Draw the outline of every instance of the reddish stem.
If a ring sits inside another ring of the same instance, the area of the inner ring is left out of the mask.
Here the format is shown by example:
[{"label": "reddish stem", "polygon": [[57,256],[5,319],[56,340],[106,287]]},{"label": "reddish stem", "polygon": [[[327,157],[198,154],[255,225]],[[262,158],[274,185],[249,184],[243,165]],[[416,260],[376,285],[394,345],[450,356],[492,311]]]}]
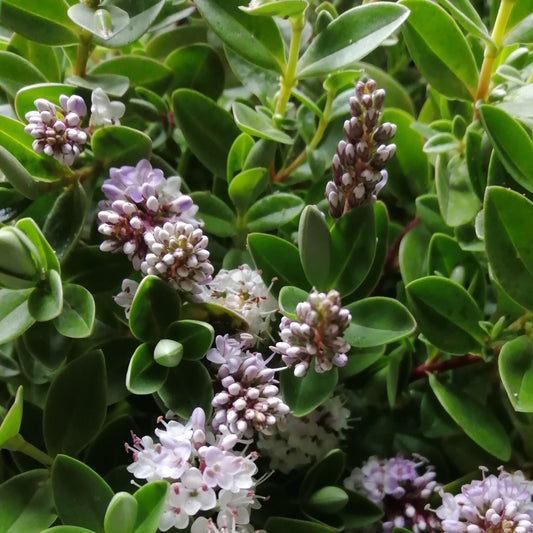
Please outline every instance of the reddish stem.
[{"label": "reddish stem", "polygon": [[384,266],[384,272],[386,272],[392,268],[395,259],[398,253],[401,242],[404,237],[408,232],[419,224],[420,220],[417,215],[401,232],[396,238],[390,247],[387,253]]},{"label": "reddish stem", "polygon": [[475,364],[484,361],[482,357],[472,354],[468,354],[460,357],[454,357],[446,361],[422,364],[412,370],[411,375],[411,381],[415,381],[424,378],[428,373],[441,372]]}]

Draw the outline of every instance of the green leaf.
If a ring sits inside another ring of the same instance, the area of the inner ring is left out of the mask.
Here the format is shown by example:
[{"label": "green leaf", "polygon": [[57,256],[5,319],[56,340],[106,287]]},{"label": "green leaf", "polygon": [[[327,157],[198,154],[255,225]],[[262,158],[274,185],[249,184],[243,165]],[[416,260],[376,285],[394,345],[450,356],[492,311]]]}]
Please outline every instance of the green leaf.
[{"label": "green leaf", "polygon": [[510,401],[516,411],[529,413],[533,412],[533,343],[529,337],[525,336],[521,336],[505,343],[502,348],[498,360],[498,366],[501,379],[507,393]]},{"label": "green leaf", "polygon": [[326,453],[308,469],[302,482],[301,487],[301,498],[304,500],[311,496],[312,493],[325,486],[337,484],[346,467],[346,458],[344,453],[339,449],[332,449]]},{"label": "green leaf", "polygon": [[240,102],[235,102],[232,107],[237,126],[244,132],[252,136],[263,138],[286,144],[293,144],[293,139],[288,135],[274,127],[270,119],[265,115]]},{"label": "green leaf", "polygon": [[106,372],[103,354],[99,351],[93,351],[78,357],[62,368],[51,383],[45,402],[43,420],[43,432],[47,449],[51,455],[62,452],[75,455],[87,445],[103,426],[106,414]]},{"label": "green leaf", "polygon": [[170,368],[178,366],[182,359],[184,350],[182,343],[169,339],[161,339],[154,348],[153,355],[156,363],[162,366]]},{"label": "green leaf", "polygon": [[127,12],[113,5],[107,5],[101,8],[95,9],[86,4],[81,3],[72,5],[67,12],[68,17],[77,25],[95,36],[100,38],[105,41],[116,35],[128,25],[129,21],[129,17]]},{"label": "green leaf", "polygon": [[204,223],[204,229],[207,233],[222,237],[230,237],[236,234],[236,217],[234,212],[221,200],[216,196],[206,192],[192,192],[191,197],[194,202],[199,208],[198,216]]},{"label": "green leaf", "polygon": [[184,361],[177,367],[170,369],[166,381],[158,393],[165,406],[183,418],[188,419],[195,408],[201,407],[209,418],[211,411],[211,402],[213,398],[213,389],[209,373],[205,366],[199,361]]},{"label": "green leaf", "polygon": [[241,133],[234,141],[228,154],[226,174],[229,184],[238,171],[244,168],[245,161],[254,144],[252,137],[245,133]]},{"label": "green leaf", "polygon": [[483,335],[483,331],[477,323],[484,318],[479,308],[468,292],[460,285],[446,278],[434,276],[429,276],[414,281],[406,286],[408,303],[422,333],[439,349],[456,354],[462,354],[479,350]]},{"label": "green leaf", "polygon": [[444,220],[448,226],[456,227],[470,222],[478,212],[482,202],[476,194],[470,181],[467,165],[463,156],[456,155],[449,160],[446,154],[441,154],[437,157],[436,168],[436,185],[440,211]]},{"label": "green leaf", "polygon": [[66,78],[67,82],[75,85],[78,87],[92,91],[97,88],[101,88],[103,90],[110,96],[123,97],[129,89],[129,78],[125,76],[116,74],[103,74],[101,75],[87,75],[83,77],[73,75]]},{"label": "green leaf", "polygon": [[245,217],[247,228],[249,232],[258,232],[271,231],[293,220],[302,210],[304,206],[303,200],[298,196],[288,193],[274,193],[259,200],[248,209]]},{"label": "green leaf", "polygon": [[460,145],[458,140],[453,134],[444,132],[435,135],[428,139],[426,143],[424,144],[423,151],[428,154],[437,154],[442,153],[453,152],[458,150]]},{"label": "green leaf", "polygon": [[151,394],[158,391],[162,386],[168,374],[167,368],[154,362],[153,347],[146,343],[139,346],[135,351],[130,361],[126,376],[126,386],[129,391],[137,395],[142,395]]},{"label": "green leaf", "polygon": [[107,508],[104,520],[104,529],[105,533],[133,533],[137,517],[138,505],[136,499],[130,494],[126,492],[119,492],[114,495]]},{"label": "green leaf", "polygon": [[435,3],[421,0],[402,0],[402,4],[410,9],[411,13],[402,29],[408,48],[412,58],[426,80],[438,91],[448,98],[470,101],[474,99],[478,82],[478,69],[470,45],[451,16]]},{"label": "green leaf", "polygon": [[533,142],[522,126],[503,110],[489,105],[482,105],[479,109],[480,115],[488,135],[503,165],[516,182],[530,192],[533,192],[533,170],[531,166],[531,158],[533,158]]},{"label": "green leaf", "polygon": [[296,320],[295,310],[298,303],[307,301],[308,297],[308,293],[305,291],[297,287],[289,286],[283,286],[279,293],[279,302],[280,312],[292,320]]},{"label": "green leaf", "polygon": [[431,235],[427,229],[421,225],[417,225],[406,234],[401,242],[399,252],[399,258],[400,270],[404,284],[406,284],[427,274],[427,269],[428,251]]},{"label": "green leaf", "polygon": [[253,233],[248,236],[248,246],[257,269],[261,271],[262,278],[268,286],[275,277],[277,281],[273,285],[271,291],[274,296],[278,295],[281,288],[286,285],[293,285],[306,290],[311,289],[307,280],[300,261],[298,250],[295,246],[281,238],[275,236],[258,233]]},{"label": "green leaf", "polygon": [[350,294],[361,284],[369,271],[373,261],[376,249],[376,233],[374,212],[372,206],[367,205],[353,209],[343,216],[336,222],[331,231],[332,250],[331,259],[331,266],[329,280],[329,286],[339,291],[341,296]]},{"label": "green leaf", "polygon": [[[47,81],[58,82],[61,80],[62,74],[58,56],[54,48],[31,41],[16,33],[11,36],[9,43],[8,51],[11,51],[28,60],[31,64],[36,66],[45,77]],[[34,83],[34,79],[27,84]]]},{"label": "green leaf", "polygon": [[[406,201],[410,201],[429,189],[430,166],[427,155],[422,150],[424,143],[422,136],[410,127],[414,121],[413,117],[403,110],[388,108],[383,111],[380,123],[389,122],[396,124],[397,128],[393,141],[397,145],[396,157],[386,165],[390,177],[387,183],[387,189],[391,190],[395,196]],[[387,106],[388,94],[384,104]]]},{"label": "green leaf", "polygon": [[236,53],[252,63],[268,70],[273,70],[282,75],[285,63],[285,50],[279,29],[272,18],[261,16],[251,16],[240,10],[239,6],[246,5],[242,0],[198,0],[195,4],[202,17],[223,42]]},{"label": "green leaf", "polygon": [[38,284],[30,295],[28,301],[28,311],[35,320],[41,322],[48,321],[53,319],[60,315],[63,307],[63,293],[61,277],[57,270],[49,270],[45,279]]},{"label": "green leaf", "polygon": [[172,72],[168,67],[153,59],[142,56],[132,55],[125,55],[115,57],[101,62],[91,69],[89,75],[106,74],[116,74],[129,77],[130,85],[134,87],[141,86],[150,89],[156,92],[164,92],[169,86],[172,80]]},{"label": "green leaf", "polygon": [[0,79],[0,87],[13,99],[19,89],[36,82],[46,82],[47,80],[43,75],[30,61],[11,52],[5,51],[0,51],[0,72],[2,72]]},{"label": "green leaf", "polygon": [[71,96],[76,93],[77,88],[71,85],[56,83],[37,83],[21,88],[16,94],[14,107],[17,115],[21,121],[25,121],[25,113],[36,109],[34,102],[37,98],[44,98],[54,103],[58,103],[60,95],[64,94],[67,96]]},{"label": "green leaf", "polygon": [[0,522],[3,533],[28,533],[39,532],[53,523],[56,517],[49,476],[49,471],[42,469],[34,469],[12,477],[0,485],[0,500],[2,504],[0,508]]},{"label": "green leaf", "polygon": [[232,201],[238,210],[245,211],[259,196],[265,189],[269,181],[269,176],[267,170],[263,168],[251,168],[236,175],[231,181],[228,188],[228,193]]},{"label": "green leaf", "polygon": [[207,41],[207,26],[193,25],[182,25],[164,32],[158,33],[151,38],[146,44],[145,51],[147,55],[156,59],[163,60],[176,49],[193,44]]},{"label": "green leaf", "polygon": [[462,392],[457,391],[439,382],[435,375],[429,374],[429,381],[435,395],[444,409],[472,440],[482,448],[502,461],[508,461],[511,455],[511,445],[507,431],[501,424],[491,410],[481,403]]},{"label": "green leaf", "polygon": [[193,44],[193,45],[177,49],[168,56],[165,61],[165,65],[173,71],[174,77],[171,87],[172,89],[185,88],[192,89],[199,92],[216,101],[220,96],[224,88],[225,75],[224,66],[218,54],[209,46],[203,43]]},{"label": "green leaf", "polygon": [[346,307],[352,315],[352,320],[344,335],[345,340],[351,345],[357,348],[367,348],[390,343],[409,335],[415,330],[416,324],[410,313],[400,302],[390,298],[382,297],[372,297],[352,303]]},{"label": "green leaf", "polygon": [[486,249],[492,274],[508,295],[521,305],[533,310],[533,259],[529,228],[530,221],[533,214],[533,204],[517,192],[499,187],[488,187],[484,204],[484,232]]},{"label": "green leaf", "polygon": [[92,137],[91,144],[95,157],[103,162],[106,167],[113,166],[118,166],[128,164],[133,165],[142,159],[149,159],[151,155],[152,145],[150,138],[146,135],[138,130],[123,126],[108,126],[96,130]]},{"label": "green leaf", "polygon": [[487,29],[478,13],[469,0],[438,0],[440,4],[447,8],[453,15],[456,21],[468,32],[482,39],[488,43],[495,45]]},{"label": "green leaf", "polygon": [[128,25],[121,31],[112,37],[106,40],[95,38],[96,43],[108,48],[121,48],[131,44],[144,34],[156,19],[165,4],[165,0],[150,0],[148,3],[151,6],[143,10],[148,2],[136,2],[131,4],[127,4],[128,8],[128,12],[130,19]]},{"label": "green leaf", "polygon": [[156,533],[163,513],[165,509],[165,504],[169,486],[167,482],[163,481],[155,481],[146,484],[136,491],[133,496],[137,502],[138,506],[137,520],[134,533]]},{"label": "green leaf", "polygon": [[233,120],[231,115],[206,96],[189,89],[178,89],[172,93],[172,106],[178,123],[190,149],[206,168],[216,175],[226,178],[226,161],[233,142],[240,133]]},{"label": "green leaf", "polygon": [[23,387],[19,386],[16,393],[14,402],[3,419],[0,428],[0,450],[13,438],[16,437],[19,433],[22,420],[23,406]]},{"label": "green leaf", "polygon": [[[76,244],[84,225],[89,205],[88,199],[82,186],[79,181],[75,181],[72,185],[63,192],[57,199],[52,209],[48,215],[43,229],[43,233],[59,259],[63,260],[73,248]],[[66,219],[69,223],[65,224]]]},{"label": "green leaf", "polygon": [[298,246],[303,269],[310,284],[320,291],[325,290],[329,279],[332,250],[332,242],[328,227],[325,218],[316,206],[308,205],[303,211],[300,218],[298,234]]},{"label": "green leaf", "polygon": [[298,377],[294,376],[293,369],[290,368],[282,372],[279,377],[282,395],[285,402],[291,409],[292,414],[297,417],[301,417],[307,415],[327,400],[333,391],[337,384],[338,378],[338,373],[336,368],[322,373],[316,373],[313,361],[310,365],[307,374],[303,377]]},{"label": "green leaf", "polygon": [[66,337],[75,338],[84,338],[89,336],[93,330],[95,319],[95,303],[92,294],[86,289],[80,285],[66,284],[63,288],[63,309],[61,314],[54,320],[54,324],[58,332]]},{"label": "green leaf", "polygon": [[409,11],[399,4],[371,4],[358,7],[346,11],[331,23],[317,35],[298,62],[296,74],[297,78],[318,77],[349,67],[356,61],[361,59],[376,48],[397,29],[399,28],[409,15]]},{"label": "green leaf", "polygon": [[164,337],[167,327],[179,318],[181,303],[179,296],[165,281],[155,276],[147,276],[141,282],[138,288],[132,303],[129,319],[129,324],[133,335],[140,340],[147,342],[156,342]]},{"label": "green leaf", "polygon": [[213,343],[215,335],[214,329],[209,323],[196,320],[180,320],[170,325],[166,333],[167,338],[175,340],[182,344],[184,353],[183,354],[184,359],[189,360],[198,360],[203,358]]},{"label": "green leaf", "polygon": [[16,224],[17,228],[23,231],[35,247],[38,253],[39,259],[44,270],[55,270],[60,273],[60,265],[55,253],[38,226],[32,218],[25,218],[19,220]]},{"label": "green leaf", "polygon": [[67,15],[68,3],[64,0],[48,0],[44,2],[36,2],[32,0],[3,0],[0,15],[0,22],[6,27],[30,40],[53,46],[64,46],[78,43],[78,32],[76,27],[69,19]]},{"label": "green leaf", "polygon": [[6,289],[0,289],[0,344],[6,343],[16,338],[26,331],[35,321],[29,312],[28,307],[28,299],[33,289],[14,290]]},{"label": "green leaf", "polygon": [[[343,90],[350,88],[353,89],[355,83],[363,74],[362,70],[351,70],[349,69],[338,72],[329,75],[323,83],[324,89],[333,93],[336,94]],[[313,102],[310,107],[317,105]],[[322,113],[318,113],[317,116],[322,116]]]},{"label": "green leaf", "polygon": [[113,491],[105,481],[95,472],[85,464],[71,457],[59,454],[56,458],[52,467],[51,475],[54,498],[59,516],[63,523],[83,527],[87,527],[98,533],[104,533],[104,519],[108,505],[113,497]]},{"label": "green leaf", "polygon": [[265,528],[268,528],[269,533],[332,533],[333,529],[329,526],[314,522],[282,517],[274,517],[270,516],[265,524]]},{"label": "green leaf", "polygon": [[334,513],[338,513],[345,508],[349,500],[347,493],[341,488],[333,486],[325,486],[313,493],[305,503],[306,510],[313,513],[324,513],[329,514]]},{"label": "green leaf", "polygon": [[268,2],[252,7],[240,6],[240,9],[251,15],[271,16],[284,17],[299,15],[305,11],[308,5],[308,3],[304,0],[284,0],[283,2],[273,1]]},{"label": "green leaf", "polygon": [[346,490],[349,499],[348,504],[342,513],[342,515],[346,528],[361,528],[376,523],[383,515],[383,509],[370,500],[366,498],[361,494],[350,490]]},{"label": "green leaf", "polygon": [[516,44],[529,44],[533,43],[533,14],[526,17],[509,31],[507,33],[504,38],[503,42],[503,46],[507,47]]},{"label": "green leaf", "polygon": [[94,531],[83,527],[66,525],[59,526],[55,526],[51,528],[45,530],[40,533],[95,533]]}]

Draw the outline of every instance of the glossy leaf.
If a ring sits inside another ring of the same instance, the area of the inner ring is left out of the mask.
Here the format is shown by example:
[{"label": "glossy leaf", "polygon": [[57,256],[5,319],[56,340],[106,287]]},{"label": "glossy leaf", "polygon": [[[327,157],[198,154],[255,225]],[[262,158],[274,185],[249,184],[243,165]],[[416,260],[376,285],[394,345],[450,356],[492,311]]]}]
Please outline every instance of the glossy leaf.
[{"label": "glossy leaf", "polygon": [[[54,499],[59,516],[64,524],[90,528],[97,533],[104,533],[104,519],[107,507],[113,497],[113,491],[105,481],[95,472],[85,464],[71,457],[59,454],[56,458],[53,465],[51,474]],[[79,498],[82,493],[83,498]]]},{"label": "glossy leaf", "polygon": [[24,87],[17,92],[15,99],[15,110],[20,120],[24,122],[26,113],[36,109],[34,102],[37,98],[44,98],[55,103],[59,103],[59,96],[63,94],[70,96],[76,93],[77,88],[71,85],[57,83],[34,83]]},{"label": "glossy leaf", "polygon": [[114,495],[107,508],[104,520],[104,529],[105,533],[133,533],[137,517],[137,512],[138,506],[137,502],[133,496],[126,492],[120,492]]},{"label": "glossy leaf", "polygon": [[528,15],[530,16],[525,17],[522,21],[512,28],[505,36],[503,42],[504,46],[509,46],[515,44],[529,44],[533,43],[533,15]]},{"label": "glossy leaf", "polygon": [[28,60],[14,53],[6,51],[0,51],[0,70],[3,74],[0,78],[0,88],[13,98],[20,89],[35,82],[46,82],[47,80],[39,70]]},{"label": "glossy leaf", "polygon": [[362,206],[348,212],[337,221],[331,231],[332,252],[331,257],[329,281],[329,287],[334,288],[340,292],[341,296],[349,294],[355,290],[364,280],[372,264],[376,249],[376,233],[374,213],[372,206]]},{"label": "glossy leaf", "polygon": [[466,39],[450,15],[435,3],[418,0],[402,0],[402,4],[410,9],[411,13],[402,29],[411,56],[427,81],[438,91],[448,98],[461,100],[472,101],[476,91],[479,76],[474,56]]},{"label": "glossy leaf", "polygon": [[28,307],[28,299],[33,289],[16,290],[4,289],[0,289],[0,344],[6,343],[16,338],[29,328],[35,321],[29,312]]},{"label": "glossy leaf", "polygon": [[533,155],[533,142],[521,125],[501,109],[488,105],[482,105],[479,110],[482,120],[488,135],[502,163],[509,174],[523,187],[530,192],[533,192],[533,170],[531,166],[531,159]]},{"label": "glossy leaf", "polygon": [[95,303],[92,294],[86,289],[80,285],[66,284],[63,288],[63,308],[61,314],[54,320],[54,324],[59,333],[67,337],[74,338],[82,338],[87,337],[92,333],[95,320]]},{"label": "glossy leaf", "polygon": [[530,338],[526,336],[522,336],[506,342],[503,346],[498,359],[498,364],[500,376],[510,401],[516,411],[525,412],[529,413],[533,411],[533,396],[532,392],[533,374],[533,344]]},{"label": "glossy leaf", "polygon": [[67,15],[74,23],[102,40],[106,41],[124,29],[129,24],[129,17],[127,12],[113,5],[108,5],[102,8],[96,10],[86,4],[81,3],[72,5],[68,10]]},{"label": "glossy leaf", "polygon": [[533,214],[533,203],[518,193],[511,190],[498,187],[488,187],[484,204],[484,232],[486,249],[492,274],[510,297],[520,304],[533,310],[533,257],[530,242],[529,222]]},{"label": "glossy leaf", "polygon": [[161,365],[158,365],[154,359],[153,351],[153,347],[147,344],[141,344],[135,351],[131,359],[126,376],[126,386],[128,390],[134,394],[139,395],[151,394],[158,391],[162,386],[168,374],[167,368]]},{"label": "glossy leaf", "polygon": [[307,206],[301,214],[298,233],[298,246],[303,269],[310,284],[320,291],[325,289],[329,278],[332,250],[332,243],[331,238],[327,224],[323,215],[315,206]]},{"label": "glossy leaf", "polygon": [[38,253],[39,259],[44,270],[55,270],[60,272],[60,265],[54,251],[45,237],[43,233],[33,219],[29,218],[23,218],[16,223],[16,227],[24,232],[25,234],[31,241]]},{"label": "glossy leaf", "polygon": [[225,177],[227,156],[231,147],[239,132],[230,114],[215,104],[212,100],[197,92],[189,89],[178,89],[172,93],[172,105],[176,118],[190,149],[206,168],[219,177]]},{"label": "glossy leaf", "polygon": [[364,299],[346,306],[352,316],[352,320],[344,335],[345,340],[351,345],[357,348],[367,348],[390,343],[400,339],[412,333],[416,326],[414,319],[406,308],[399,302],[391,298],[379,297],[373,297]]},{"label": "glossy leaf", "polygon": [[239,170],[243,169],[247,157],[254,144],[252,137],[245,133],[241,133],[234,141],[228,154],[227,163],[227,171],[226,173],[229,184],[235,175]]},{"label": "glossy leaf", "polygon": [[305,377],[298,377],[294,376],[293,369],[288,369],[282,372],[279,377],[282,394],[285,402],[291,409],[292,414],[297,417],[301,417],[307,415],[320,405],[331,395],[338,381],[338,373],[336,368],[322,373],[316,373],[313,360]]},{"label": "glossy leaf", "polygon": [[212,48],[203,43],[193,44],[193,45],[177,49],[168,56],[165,61],[165,65],[173,71],[174,77],[171,86],[172,89],[184,88],[192,89],[201,93],[211,98],[216,101],[222,93],[224,86],[224,66],[219,56]]},{"label": "glossy leaf", "polygon": [[418,225],[407,233],[401,242],[399,252],[399,260],[400,270],[404,284],[422,277],[427,274],[428,249],[431,237],[429,232],[424,226]]},{"label": "glossy leaf", "polygon": [[234,212],[221,200],[216,196],[202,191],[190,194],[194,202],[199,208],[198,216],[204,223],[204,230],[208,233],[221,237],[229,237],[235,235],[236,231],[236,217]]},{"label": "glossy leaf", "polygon": [[159,365],[170,368],[178,366],[182,359],[183,355],[183,347],[181,343],[170,339],[161,339],[156,345],[153,352],[154,361]]},{"label": "glossy leaf", "polygon": [[307,1],[301,0],[286,0],[282,3],[275,1],[268,1],[260,5],[249,7],[251,6],[245,7],[241,6],[240,9],[252,15],[259,15],[270,16],[285,17],[298,15],[304,12],[308,5]]},{"label": "glossy leaf", "polygon": [[169,370],[168,376],[164,384],[158,393],[165,406],[183,418],[188,419],[195,408],[200,406],[205,411],[206,417],[210,417],[211,407],[211,402],[213,398],[213,389],[209,373],[204,365],[198,361],[183,361],[179,366]]},{"label": "glossy leaf", "polygon": [[464,354],[472,351],[479,350],[483,335],[482,331],[478,323],[483,317],[481,312],[474,300],[462,286],[448,279],[434,276],[429,276],[411,282],[406,288],[409,307],[413,314],[422,333],[427,337],[429,341],[442,350],[456,354]]},{"label": "glossy leaf", "polygon": [[227,46],[250,62],[268,70],[273,70],[282,74],[285,62],[285,50],[279,29],[272,18],[263,16],[251,16],[238,8],[247,4],[240,0],[200,0],[194,3],[202,16],[211,28]]},{"label": "glossy leaf", "polygon": [[245,218],[248,231],[252,232],[267,231],[271,231],[293,220],[302,210],[304,206],[303,200],[297,196],[289,193],[276,193],[262,198],[250,207],[247,212]]},{"label": "glossy leaf", "polygon": [[444,409],[472,440],[482,448],[502,461],[508,461],[511,455],[511,445],[508,433],[491,410],[463,392],[457,391],[441,383],[434,374],[430,374],[429,381],[435,395]]},{"label": "glossy leaf", "polygon": [[34,469],[12,477],[0,485],[0,500],[2,504],[0,508],[0,524],[4,533],[22,533],[39,532],[53,523],[57,517],[54,504],[48,471],[43,469]]},{"label": "glossy leaf", "polygon": [[296,315],[295,310],[298,303],[307,301],[308,297],[308,293],[305,291],[297,287],[289,286],[283,286],[279,293],[279,304],[280,312],[292,320],[296,320]]},{"label": "glossy leaf", "polygon": [[192,320],[180,320],[170,325],[166,333],[167,338],[177,341],[182,345],[184,350],[183,357],[187,360],[198,360],[203,358],[213,343],[215,335],[213,327],[207,322]]},{"label": "glossy leaf", "polygon": [[302,482],[301,497],[306,500],[312,493],[325,486],[337,484],[346,467],[346,458],[344,453],[339,449],[332,449],[326,453],[308,469]]},{"label": "glossy leaf", "polygon": [[290,531],[292,533],[332,533],[332,527],[318,523],[291,518],[270,516],[264,526],[268,529],[269,533],[285,533]]},{"label": "glossy leaf", "polygon": [[253,259],[257,268],[262,272],[261,276],[268,286],[275,277],[277,281],[273,285],[271,291],[273,295],[277,296],[282,286],[289,285],[293,285],[306,290],[311,288],[307,280],[300,261],[298,250],[295,246],[281,238],[270,235],[258,233],[253,233],[248,236],[248,246]]},{"label": "glossy leaf", "polygon": [[307,510],[312,513],[337,513],[343,510],[347,505],[349,498],[346,492],[339,487],[331,486],[326,486],[321,488],[310,496],[305,505]]},{"label": "glossy leaf", "polygon": [[48,321],[54,319],[61,313],[63,306],[63,292],[61,278],[57,270],[49,270],[46,277],[38,284],[30,295],[28,301],[28,310],[32,317],[37,321]]},{"label": "glossy leaf", "polygon": [[13,438],[19,434],[22,419],[23,407],[23,387],[19,386],[16,393],[14,401],[0,424],[0,450]]},{"label": "glossy leaf", "polygon": [[134,533],[156,533],[163,513],[165,509],[165,503],[169,487],[167,482],[163,481],[155,481],[146,484],[136,491],[133,496],[137,502],[138,506],[137,520]]},{"label": "glossy leaf", "polygon": [[298,62],[296,74],[298,78],[323,76],[330,73],[348,67],[374,50],[402,24],[409,15],[409,11],[400,5],[390,3],[386,4],[364,5],[346,11],[331,23],[321,32],[317,35]]},{"label": "glossy leaf", "polygon": [[265,189],[269,180],[268,172],[263,168],[251,168],[236,175],[231,181],[228,188],[228,193],[232,201],[239,211],[245,211],[259,196]]},{"label": "glossy leaf", "polygon": [[439,0],[439,3],[449,10],[452,14],[457,22],[467,31],[488,42],[493,42],[487,29],[478,13],[472,4],[467,0]]},{"label": "glossy leaf", "polygon": [[132,304],[129,319],[129,324],[133,335],[140,340],[147,342],[157,341],[164,337],[165,331],[170,324],[179,318],[181,303],[179,296],[168,284],[158,277],[152,276],[148,276],[143,279],[138,288]]},{"label": "glossy leaf", "polygon": [[240,102],[233,103],[233,112],[237,126],[244,132],[252,136],[263,138],[286,144],[292,144],[292,138],[272,125],[272,121],[265,115]]},{"label": "glossy leaf", "polygon": [[346,490],[349,499],[348,504],[342,513],[343,518],[347,528],[359,528],[376,523],[383,515],[383,511],[380,506],[379,506],[359,493],[351,490]]},{"label": "glossy leaf", "polygon": [[[29,40],[16,33],[11,36],[9,43],[8,51],[11,51],[24,58],[37,67],[47,80],[45,81],[58,82],[61,80],[62,74],[58,56],[53,48],[48,46],[37,43]],[[29,84],[35,82],[32,79]]]},{"label": "glossy leaf", "polygon": [[48,452],[53,455],[62,452],[74,455],[84,448],[102,427],[106,414],[106,373],[104,357],[100,351],[93,351],[78,357],[61,369],[52,382],[47,395],[44,409],[43,428],[44,438]]},{"label": "glossy leaf", "polygon": [[149,159],[151,154],[152,146],[150,138],[146,135],[138,130],[123,126],[108,126],[96,130],[92,137],[91,144],[95,157],[103,162],[105,166],[135,165],[140,159]]}]

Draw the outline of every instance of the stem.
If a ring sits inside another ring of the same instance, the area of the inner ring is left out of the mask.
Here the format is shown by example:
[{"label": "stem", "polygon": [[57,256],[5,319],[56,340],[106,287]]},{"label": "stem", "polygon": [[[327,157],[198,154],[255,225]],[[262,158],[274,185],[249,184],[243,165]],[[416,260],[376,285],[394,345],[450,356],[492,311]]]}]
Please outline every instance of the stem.
[{"label": "stem", "polygon": [[[494,45],[490,43],[486,44],[483,63],[481,69],[475,101],[487,99],[493,67],[496,59],[500,52],[508,21],[516,0],[502,0],[499,7],[492,34]],[[476,119],[478,114],[476,111]]]},{"label": "stem", "polygon": [[275,111],[275,115],[279,117],[283,117],[293,88],[296,82],[295,75],[299,52],[301,37],[305,20],[302,14],[301,16],[290,17],[292,32],[288,63],[285,72],[280,78],[280,92]]},{"label": "stem", "polygon": [[28,456],[34,459],[42,464],[46,466],[52,466],[53,460],[50,456],[33,445],[29,443],[19,434],[18,434],[7,442],[5,446],[6,449],[23,453]]},{"label": "stem", "polygon": [[90,49],[92,38],[92,34],[85,30],[83,30],[80,38],[80,42],[77,47],[76,58],[73,70],[74,74],[81,77],[85,77],[86,73],[86,68],[89,56]]},{"label": "stem", "polygon": [[411,373],[411,381],[415,381],[424,378],[428,373],[441,372],[475,364],[484,361],[482,357],[472,354],[468,354],[460,357],[454,357],[451,359],[441,362],[428,362],[413,369]]},{"label": "stem", "polygon": [[307,150],[316,148],[320,142],[322,138],[329,121],[332,105],[334,98],[334,92],[328,91],[327,93],[325,106],[314,135],[308,146],[283,170],[273,177],[272,181],[276,183],[281,183],[295,170],[305,162],[307,158]]},{"label": "stem", "polygon": [[394,261],[399,250],[401,242],[405,236],[408,232],[419,224],[420,220],[417,215],[401,232],[396,238],[390,247],[387,253],[384,266],[384,273],[391,268]]}]

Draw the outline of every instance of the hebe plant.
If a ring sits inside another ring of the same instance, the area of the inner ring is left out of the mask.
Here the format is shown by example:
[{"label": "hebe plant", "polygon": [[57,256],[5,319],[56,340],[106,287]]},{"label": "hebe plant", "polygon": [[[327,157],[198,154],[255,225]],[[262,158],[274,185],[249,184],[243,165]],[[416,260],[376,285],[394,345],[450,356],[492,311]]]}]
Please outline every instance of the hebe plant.
[{"label": "hebe plant", "polygon": [[533,240],[533,112],[533,2],[529,0],[407,0],[393,1],[237,0],[1,0],[0,15],[0,533],[154,533],[158,531],[308,533],[367,531],[533,532],[531,468],[533,420]]}]

